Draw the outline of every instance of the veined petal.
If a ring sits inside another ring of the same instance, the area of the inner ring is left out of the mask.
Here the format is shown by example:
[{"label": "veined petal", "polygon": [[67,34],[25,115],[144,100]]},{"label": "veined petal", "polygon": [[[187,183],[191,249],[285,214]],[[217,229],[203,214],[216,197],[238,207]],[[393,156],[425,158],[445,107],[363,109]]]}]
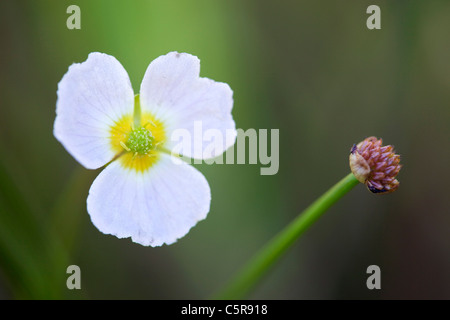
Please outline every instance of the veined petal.
[{"label": "veined petal", "polygon": [[[181,142],[170,139],[175,130],[183,130],[190,134],[190,140],[181,148],[184,156],[200,159],[212,158],[221,154],[235,143],[236,135],[235,125],[231,113],[233,105],[232,91],[227,84],[200,77],[200,62],[197,57],[184,53],[171,52],[154,60],[149,66],[144,76],[140,90],[141,109],[149,112],[165,123],[168,140],[165,146],[169,151]],[[212,143],[207,140],[214,142],[214,149],[209,148]]]},{"label": "veined petal", "polygon": [[111,146],[111,128],[125,116],[132,115],[134,107],[134,93],[127,73],[120,63],[112,56],[101,53],[90,53],[86,62],[72,64],[58,85],[56,113],[56,119],[54,125],[54,135],[74,158],[87,168],[95,169],[104,165],[114,157],[116,152]]},{"label": "veined petal", "polygon": [[178,159],[172,159],[170,155],[161,154],[159,159],[145,172],[128,168],[119,161],[114,161],[102,171],[92,184],[87,201],[88,211],[94,224],[101,232],[123,238],[131,237],[134,242],[147,246],[160,246],[164,244],[170,244],[187,234],[190,229],[199,221],[205,218],[209,212],[211,196],[208,183],[203,175],[193,167]]}]

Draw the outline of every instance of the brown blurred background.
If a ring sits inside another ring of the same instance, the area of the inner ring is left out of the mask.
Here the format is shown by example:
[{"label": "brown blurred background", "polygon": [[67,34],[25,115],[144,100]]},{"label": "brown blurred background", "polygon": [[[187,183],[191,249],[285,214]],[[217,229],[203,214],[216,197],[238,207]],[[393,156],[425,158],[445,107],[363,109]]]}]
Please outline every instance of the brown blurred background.
[{"label": "brown blurred background", "polygon": [[[110,1],[2,0],[0,8],[0,298],[183,299],[207,298],[222,287],[257,250],[333,184],[348,173],[348,155],[351,145],[371,135],[381,137],[401,154],[403,166],[399,176],[401,186],[396,193],[380,196],[371,194],[360,184],[333,207],[297,242],[249,297],[253,299],[450,299],[450,212],[449,208],[450,76],[450,3],[446,1],[263,1],[257,0],[207,1]],[[170,51],[188,52],[201,58],[201,76],[228,83],[234,91],[234,118],[238,128],[280,128],[280,170],[276,176],[259,176],[260,165],[198,165],[212,188],[211,213],[175,245],[158,248],[145,247],[101,233],[90,222],[85,203],[90,184],[98,173],[82,168],[53,137],[57,85],[72,62],[83,62],[93,50],[116,56],[128,72],[136,93],[148,64],[157,57]],[[82,273],[82,290],[75,292],[65,289],[66,267],[70,264],[80,265]],[[366,268],[373,263],[381,267],[381,290],[368,291]],[[368,30],[366,9],[372,3],[381,7],[381,30]],[[66,29],[67,6],[77,4],[81,10],[81,30]]]}]

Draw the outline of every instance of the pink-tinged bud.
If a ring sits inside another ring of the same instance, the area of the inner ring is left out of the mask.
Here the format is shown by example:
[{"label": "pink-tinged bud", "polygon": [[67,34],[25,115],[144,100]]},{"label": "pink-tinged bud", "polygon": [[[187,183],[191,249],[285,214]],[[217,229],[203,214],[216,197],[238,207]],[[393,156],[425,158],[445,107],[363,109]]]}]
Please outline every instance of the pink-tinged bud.
[{"label": "pink-tinged bud", "polygon": [[394,191],[399,187],[399,182],[396,177],[401,168],[399,155],[395,154],[393,146],[382,146],[382,139],[378,139],[375,137],[368,137],[357,145],[353,145],[349,158],[350,167],[352,172],[359,181],[365,184],[370,191],[374,193],[389,193]]}]

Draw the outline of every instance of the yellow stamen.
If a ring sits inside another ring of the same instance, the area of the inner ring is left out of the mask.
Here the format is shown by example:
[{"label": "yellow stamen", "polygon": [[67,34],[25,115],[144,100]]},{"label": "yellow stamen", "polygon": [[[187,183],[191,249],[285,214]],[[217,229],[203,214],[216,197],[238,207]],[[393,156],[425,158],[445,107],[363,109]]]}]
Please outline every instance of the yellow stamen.
[{"label": "yellow stamen", "polygon": [[127,151],[129,152],[132,150],[130,149],[129,149],[123,141],[120,141],[120,145]]}]

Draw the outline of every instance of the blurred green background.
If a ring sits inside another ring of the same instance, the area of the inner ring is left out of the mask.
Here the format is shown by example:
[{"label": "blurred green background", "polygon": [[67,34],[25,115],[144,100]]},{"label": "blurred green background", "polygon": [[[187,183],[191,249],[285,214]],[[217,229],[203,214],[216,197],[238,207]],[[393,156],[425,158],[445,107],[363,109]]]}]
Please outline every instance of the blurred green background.
[{"label": "blurred green background", "polygon": [[[253,299],[450,299],[450,212],[449,208],[450,76],[450,3],[446,1],[265,1],[258,0],[124,1],[1,0],[0,8],[0,298],[175,299],[206,299],[222,287],[256,251],[317,197],[349,172],[348,155],[351,145],[371,135],[382,137],[387,144],[393,144],[402,157],[401,185],[397,193],[381,196],[371,194],[360,184],[327,213],[297,242],[249,297]],[[86,199],[90,185],[99,172],[83,169],[52,136],[57,84],[73,62],[83,62],[93,50],[115,56],[129,73],[136,94],[148,64],[157,57],[171,51],[188,52],[201,58],[201,75],[230,85],[234,92],[233,115],[238,128],[280,128],[280,170],[276,176],[260,176],[260,165],[198,165],[211,185],[212,199],[210,215],[174,245],[157,248],[145,247],[101,233],[93,226],[86,211]],[[82,290],[69,291],[65,286],[67,265],[80,265]],[[382,30],[368,30],[366,9],[371,3],[381,6]],[[366,288],[367,266],[380,265],[382,289],[371,291]],[[68,30],[66,9],[71,3],[81,7],[81,30]]]}]

